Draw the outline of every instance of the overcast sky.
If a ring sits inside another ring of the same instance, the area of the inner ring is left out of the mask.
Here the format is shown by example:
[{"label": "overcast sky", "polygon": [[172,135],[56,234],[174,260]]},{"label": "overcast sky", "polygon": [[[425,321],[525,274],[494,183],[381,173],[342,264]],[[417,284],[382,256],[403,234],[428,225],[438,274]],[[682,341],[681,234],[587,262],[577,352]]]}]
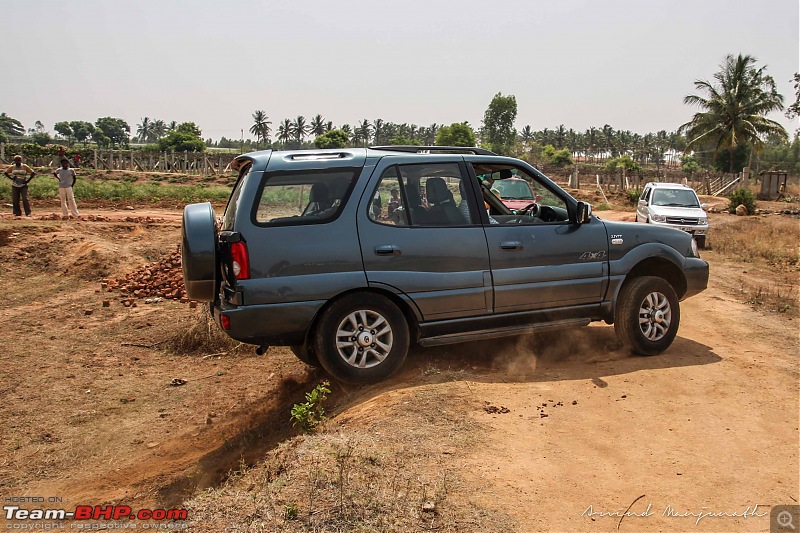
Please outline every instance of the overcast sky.
[{"label": "overcast sky", "polygon": [[[787,105],[795,101],[791,77],[799,69],[798,0],[630,0],[398,1],[384,4],[380,1],[176,0],[1,0],[4,51],[0,56],[0,109],[30,128],[40,119],[50,131],[59,120],[93,120],[103,116],[121,117],[131,125],[133,135],[142,118],[197,122],[206,138],[237,138],[251,126],[253,110],[264,109],[276,128],[281,119],[320,114],[337,125],[375,118],[426,125],[467,121],[479,128],[486,107],[497,92],[515,95],[518,103],[517,127],[553,128],[561,124],[577,130],[606,125],[641,133],[674,129],[691,118],[693,110],[682,103],[696,79],[710,79],[727,54],[751,54],[774,77]],[[772,117],[793,131],[798,123],[775,113]]]}]

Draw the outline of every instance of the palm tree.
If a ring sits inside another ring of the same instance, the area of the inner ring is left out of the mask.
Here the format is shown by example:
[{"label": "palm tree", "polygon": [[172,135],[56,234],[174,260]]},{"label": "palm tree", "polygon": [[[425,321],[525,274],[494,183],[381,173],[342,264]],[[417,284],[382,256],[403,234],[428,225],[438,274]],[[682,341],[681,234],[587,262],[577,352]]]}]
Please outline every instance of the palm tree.
[{"label": "palm tree", "polygon": [[166,133],[167,129],[166,125],[163,120],[158,119],[153,121],[150,128],[153,140],[157,141],[161,139]]},{"label": "palm tree", "polygon": [[152,135],[152,123],[148,117],[144,117],[141,122],[137,127],[137,136],[139,137],[139,141],[145,143],[151,142]]},{"label": "palm tree", "polygon": [[369,144],[372,132],[372,126],[368,120],[369,119],[364,119],[357,128],[359,135],[364,142],[365,146]]},{"label": "palm tree", "polygon": [[566,134],[567,132],[565,127],[562,123],[554,132],[554,137],[555,147],[559,149],[563,149],[566,141]]},{"label": "palm tree", "polygon": [[381,119],[375,119],[372,124],[373,134],[373,141],[375,145],[384,145],[383,133],[384,135],[384,121]]},{"label": "palm tree", "polygon": [[176,130],[178,125],[176,121],[172,120],[167,126],[167,130],[171,132]]},{"label": "palm tree", "polygon": [[282,123],[278,126],[277,141],[284,143],[288,143],[292,139],[293,135],[293,125],[290,119],[284,119]]},{"label": "palm tree", "polygon": [[686,132],[688,139],[686,150],[709,144],[713,145],[715,160],[720,150],[729,150],[729,171],[734,172],[734,154],[738,146],[751,145],[757,153],[764,145],[764,138],[771,136],[788,141],[787,131],[778,123],[765,117],[769,112],[783,110],[783,96],[778,93],[773,78],[765,73],[766,66],[755,68],[756,59],[751,56],[739,56],[728,55],[721,65],[721,70],[714,74],[715,83],[702,80],[695,81],[695,88],[706,96],[689,95],[684,98],[684,104],[699,106],[703,111],[696,113],[690,121],[680,126],[678,132]]},{"label": "palm tree", "polygon": [[534,137],[534,133],[530,125],[526,125],[519,133],[519,135],[525,147],[526,151],[530,149],[530,144],[532,140],[533,142]]},{"label": "palm tree", "polygon": [[612,157],[616,157],[618,154],[617,150],[615,146],[615,131],[609,124],[605,124],[602,129],[603,138],[604,150],[607,154],[608,158]]},{"label": "palm tree", "polygon": [[319,136],[325,133],[325,129],[326,127],[324,118],[319,114],[315,115],[310,122],[308,133],[312,135]]},{"label": "palm tree", "polygon": [[271,131],[270,124],[272,123],[268,119],[268,117],[263,110],[256,110],[252,116],[254,122],[248,131],[257,137],[257,149],[258,147],[258,143],[262,140],[267,142]]},{"label": "palm tree", "polygon": [[292,125],[292,132],[296,141],[299,143],[302,143],[308,133],[308,125],[306,124],[306,120],[304,116],[298,116],[295,121]]}]

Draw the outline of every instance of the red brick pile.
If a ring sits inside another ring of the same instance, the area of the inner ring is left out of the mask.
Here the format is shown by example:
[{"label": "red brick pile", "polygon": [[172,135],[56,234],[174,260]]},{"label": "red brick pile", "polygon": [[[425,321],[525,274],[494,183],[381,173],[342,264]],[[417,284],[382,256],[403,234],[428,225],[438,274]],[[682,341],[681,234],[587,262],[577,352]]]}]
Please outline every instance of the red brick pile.
[{"label": "red brick pile", "polygon": [[120,278],[114,279],[101,279],[101,290],[108,292],[119,291],[122,302],[124,306],[136,306],[135,301],[137,299],[161,297],[159,298],[178,300],[184,303],[188,302],[183,281],[181,266],[181,256],[180,249],[178,248],[160,261],[152,262]]}]

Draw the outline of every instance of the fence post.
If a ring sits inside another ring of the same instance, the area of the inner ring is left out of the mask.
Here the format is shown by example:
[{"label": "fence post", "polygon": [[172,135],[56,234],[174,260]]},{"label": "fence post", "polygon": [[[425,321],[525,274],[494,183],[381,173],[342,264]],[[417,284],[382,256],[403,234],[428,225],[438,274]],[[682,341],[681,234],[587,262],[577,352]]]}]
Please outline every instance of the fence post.
[{"label": "fence post", "polygon": [[183,171],[187,173],[188,173],[189,169],[188,162],[188,152],[186,151],[184,151],[184,165]]},{"label": "fence post", "polygon": [[5,160],[5,144],[4,142],[0,142],[0,159]]}]

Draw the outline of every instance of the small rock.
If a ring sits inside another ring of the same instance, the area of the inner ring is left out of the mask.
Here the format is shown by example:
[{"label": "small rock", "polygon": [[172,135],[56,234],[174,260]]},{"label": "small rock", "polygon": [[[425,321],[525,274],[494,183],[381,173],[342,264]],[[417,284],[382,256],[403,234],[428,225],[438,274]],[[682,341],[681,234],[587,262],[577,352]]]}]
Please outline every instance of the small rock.
[{"label": "small rock", "polygon": [[132,206],[126,206],[125,209],[130,210],[134,210],[136,209]]},{"label": "small rock", "polygon": [[431,513],[436,512],[436,509],[435,502],[431,501],[427,501],[423,503],[422,507],[422,511],[425,512]]},{"label": "small rock", "polygon": [[87,316],[91,316],[93,314],[93,310],[91,309],[88,309],[84,310],[84,315]]},{"label": "small rock", "polygon": [[197,302],[195,301],[190,301],[189,303],[189,307],[192,309],[196,308],[197,306]]},{"label": "small rock", "polygon": [[187,383],[188,382],[184,379],[178,378],[174,378],[170,383],[171,386],[181,386]]},{"label": "small rock", "polygon": [[158,446],[158,443],[156,442],[151,442],[146,444],[147,448],[154,448]]},{"label": "small rock", "polygon": [[737,216],[747,216],[748,214],[747,208],[743,204],[739,204],[736,208],[735,212]]},{"label": "small rock", "polygon": [[110,307],[110,301],[108,300],[104,300],[102,303],[102,307]]},{"label": "small rock", "polygon": [[578,401],[577,403],[577,400],[573,400],[572,403],[572,405],[577,405]]}]

